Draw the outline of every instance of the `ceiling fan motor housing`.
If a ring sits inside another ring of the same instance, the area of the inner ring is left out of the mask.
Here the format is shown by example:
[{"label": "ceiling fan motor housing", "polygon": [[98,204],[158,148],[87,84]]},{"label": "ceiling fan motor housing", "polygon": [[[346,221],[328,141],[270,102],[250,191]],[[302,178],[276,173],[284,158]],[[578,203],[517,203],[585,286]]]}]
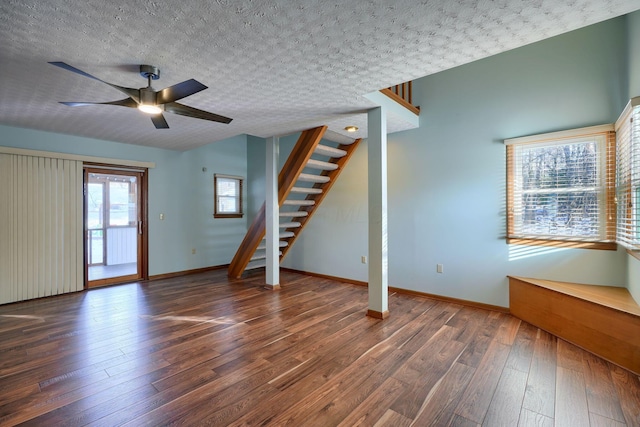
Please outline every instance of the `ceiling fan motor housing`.
[{"label": "ceiling fan motor housing", "polygon": [[152,88],[148,87],[146,88],[140,88],[139,91],[140,100],[140,104],[149,105],[155,105],[157,104],[157,100],[156,93]]},{"label": "ceiling fan motor housing", "polygon": [[158,80],[160,76],[160,72],[159,68],[156,67],[151,65],[140,65],[140,75],[146,79],[150,78],[153,80]]}]

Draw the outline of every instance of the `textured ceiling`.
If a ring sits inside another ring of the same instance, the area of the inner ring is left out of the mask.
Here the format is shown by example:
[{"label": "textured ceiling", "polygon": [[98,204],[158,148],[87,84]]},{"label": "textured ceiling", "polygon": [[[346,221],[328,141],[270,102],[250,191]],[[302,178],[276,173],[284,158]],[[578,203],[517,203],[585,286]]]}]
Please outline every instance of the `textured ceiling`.
[{"label": "textured ceiling", "polygon": [[[141,145],[184,150],[243,133],[264,137],[283,135],[321,124],[330,124],[330,134],[338,138],[345,123],[355,122],[362,128],[356,136],[366,136],[366,110],[374,105],[362,96],[385,87],[430,74],[640,9],[640,0],[362,0],[346,2],[319,0],[219,0],[215,1],[153,0],[1,0],[0,5],[0,124],[37,129]],[[48,61],[64,61],[103,80],[127,87],[141,87],[147,84],[138,73],[138,64],[151,64],[161,68],[161,78],[153,84],[157,90],[194,77],[210,88],[180,101],[185,104],[235,119],[227,125],[165,113],[170,129],[156,130],[147,116],[137,110],[113,106],[66,107],[57,101],[110,101],[123,98],[122,94],[107,85],[49,65]],[[389,131],[401,130],[402,123],[389,123]]]}]

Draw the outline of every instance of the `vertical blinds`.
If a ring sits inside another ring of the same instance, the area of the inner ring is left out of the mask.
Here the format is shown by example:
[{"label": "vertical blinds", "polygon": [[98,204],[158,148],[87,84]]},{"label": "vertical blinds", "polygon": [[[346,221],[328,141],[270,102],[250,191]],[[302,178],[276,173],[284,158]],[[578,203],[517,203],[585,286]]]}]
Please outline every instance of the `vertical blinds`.
[{"label": "vertical blinds", "polygon": [[82,190],[83,174],[81,161],[8,154],[0,154],[0,304],[76,291],[83,289],[83,194]]},{"label": "vertical blinds", "polygon": [[617,242],[630,249],[640,249],[640,228],[638,204],[640,200],[640,104],[640,99],[634,98],[627,106],[615,125],[617,137],[616,170]]}]

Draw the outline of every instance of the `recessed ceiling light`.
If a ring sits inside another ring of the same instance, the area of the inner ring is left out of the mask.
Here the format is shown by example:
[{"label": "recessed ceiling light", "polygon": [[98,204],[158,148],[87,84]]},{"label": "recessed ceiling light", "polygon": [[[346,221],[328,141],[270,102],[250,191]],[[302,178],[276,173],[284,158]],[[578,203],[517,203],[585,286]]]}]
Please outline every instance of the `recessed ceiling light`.
[{"label": "recessed ceiling light", "polygon": [[348,132],[356,132],[359,128],[356,126],[346,126],[344,129]]}]

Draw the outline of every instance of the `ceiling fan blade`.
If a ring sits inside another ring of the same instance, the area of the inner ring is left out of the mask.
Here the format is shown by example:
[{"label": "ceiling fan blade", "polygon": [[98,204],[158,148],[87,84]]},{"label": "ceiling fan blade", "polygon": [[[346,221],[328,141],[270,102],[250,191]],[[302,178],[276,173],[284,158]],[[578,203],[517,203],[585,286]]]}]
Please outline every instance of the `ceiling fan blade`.
[{"label": "ceiling fan blade", "polygon": [[59,102],[62,104],[69,106],[75,107],[79,106],[98,105],[114,105],[135,108],[139,105],[131,98],[126,98],[124,99],[115,101],[105,102]]},{"label": "ceiling fan blade", "polygon": [[157,92],[157,103],[161,104],[170,103],[199,92],[207,88],[208,87],[194,79],[191,79],[186,81],[179,83],[161,90]]},{"label": "ceiling fan blade", "polygon": [[207,120],[217,122],[228,124],[233,120],[230,118],[212,113],[198,109],[174,102],[169,102],[171,103],[164,104],[165,111],[184,116]]},{"label": "ceiling fan blade", "polygon": [[83,71],[63,62],[49,62],[49,64],[53,65],[86,77],[90,78],[108,85],[124,93],[133,99],[134,101],[139,102],[140,98],[139,89],[129,88],[116,85],[102,80]]},{"label": "ceiling fan blade", "polygon": [[167,124],[166,120],[162,114],[158,114],[152,115],[150,117],[156,129],[168,129],[169,127],[168,122]]}]

